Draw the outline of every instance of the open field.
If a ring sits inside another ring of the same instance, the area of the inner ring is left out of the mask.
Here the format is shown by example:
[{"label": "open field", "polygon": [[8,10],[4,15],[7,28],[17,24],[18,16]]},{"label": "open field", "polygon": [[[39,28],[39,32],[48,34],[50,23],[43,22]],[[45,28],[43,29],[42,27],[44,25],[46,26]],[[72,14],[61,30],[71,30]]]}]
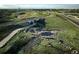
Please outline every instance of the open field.
[{"label": "open field", "polygon": [[[56,54],[60,53],[60,54],[64,53],[62,54],[67,53],[74,53],[72,52],[76,50],[79,54],[79,43],[78,45],[79,41],[79,28],[74,25],[66,20],[67,19],[62,18],[58,16],[57,16],[56,12],[50,11],[31,11],[29,12],[25,12],[24,14],[18,15],[19,16],[15,19],[17,20],[12,20],[16,22],[21,22],[21,20],[22,20],[33,17],[38,17],[36,18],[44,17],[46,20],[45,19],[46,23],[46,27],[43,29],[52,30],[57,30],[59,31],[56,37],[57,38],[52,39],[48,39],[42,38],[41,37],[37,38],[39,40],[40,38],[40,42],[35,44],[36,45],[31,46],[32,42],[35,42],[30,40],[33,40],[31,39],[32,33],[29,33],[25,32],[25,30],[18,33],[13,37],[11,39],[4,47],[0,48],[0,53],[26,53],[24,54],[31,53],[36,53],[36,54],[40,53],[44,54],[42,53]],[[29,47],[27,51],[27,47],[28,45],[32,47],[30,49]],[[14,13],[10,16],[13,17],[13,15],[16,13]],[[28,42],[32,41],[31,42],[31,43]],[[26,44],[23,44],[24,43]],[[13,52],[12,51],[13,49]]]},{"label": "open field", "polygon": [[[79,48],[78,42],[79,43],[77,40],[79,39],[78,37],[79,35],[78,31],[79,32],[78,28],[74,26],[74,25],[67,21],[59,17],[58,17],[54,14],[50,15],[52,16],[46,17],[47,24],[46,27],[47,29],[51,29],[55,28],[61,30],[61,32],[59,32],[57,38],[55,39],[51,39],[53,40],[49,39],[47,39],[49,40],[45,39],[42,41],[41,42],[38,46],[37,44],[36,47],[33,47],[33,51],[30,53],[34,53],[32,52],[37,53],[71,53],[72,50],[76,49],[78,52]],[[62,44],[59,43],[59,40],[63,40],[64,43]],[[50,42],[51,46],[50,48],[49,44]],[[42,44],[42,42],[43,42],[43,43]]]}]

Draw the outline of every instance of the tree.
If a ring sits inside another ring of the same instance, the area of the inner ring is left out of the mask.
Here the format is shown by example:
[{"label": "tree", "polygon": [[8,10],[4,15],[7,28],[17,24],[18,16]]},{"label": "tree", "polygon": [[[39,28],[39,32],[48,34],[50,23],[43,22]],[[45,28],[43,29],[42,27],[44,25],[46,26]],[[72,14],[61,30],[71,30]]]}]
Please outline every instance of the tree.
[{"label": "tree", "polygon": [[46,24],[45,19],[46,18],[39,18],[39,20],[37,20],[37,26],[41,27],[45,27]]}]

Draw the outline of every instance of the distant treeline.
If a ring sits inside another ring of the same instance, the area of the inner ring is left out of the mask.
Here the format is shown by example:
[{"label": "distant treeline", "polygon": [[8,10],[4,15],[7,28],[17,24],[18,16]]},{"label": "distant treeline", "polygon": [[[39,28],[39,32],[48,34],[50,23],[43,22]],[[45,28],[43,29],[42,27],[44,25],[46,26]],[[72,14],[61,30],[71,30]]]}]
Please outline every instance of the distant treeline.
[{"label": "distant treeline", "polygon": [[79,13],[79,9],[54,9],[54,11],[62,12],[67,13]]},{"label": "distant treeline", "polygon": [[79,9],[24,9],[22,10],[33,11],[55,11],[62,12],[73,13],[79,13]]},{"label": "distant treeline", "polygon": [[0,23],[6,22],[11,20],[8,20],[11,18],[9,16],[13,13],[22,12],[19,14],[24,14],[24,12],[33,11],[54,11],[59,12],[72,13],[79,13],[79,9],[0,9]]}]

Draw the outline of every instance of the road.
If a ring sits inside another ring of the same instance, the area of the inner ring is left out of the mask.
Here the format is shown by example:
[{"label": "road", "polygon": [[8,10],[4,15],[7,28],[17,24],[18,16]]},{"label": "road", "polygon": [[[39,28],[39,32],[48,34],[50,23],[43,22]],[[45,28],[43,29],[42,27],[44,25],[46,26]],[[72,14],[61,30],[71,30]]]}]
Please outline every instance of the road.
[{"label": "road", "polygon": [[3,47],[14,35],[19,31],[24,29],[25,28],[20,28],[18,29],[17,29],[13,31],[6,37],[0,42],[0,47]]}]

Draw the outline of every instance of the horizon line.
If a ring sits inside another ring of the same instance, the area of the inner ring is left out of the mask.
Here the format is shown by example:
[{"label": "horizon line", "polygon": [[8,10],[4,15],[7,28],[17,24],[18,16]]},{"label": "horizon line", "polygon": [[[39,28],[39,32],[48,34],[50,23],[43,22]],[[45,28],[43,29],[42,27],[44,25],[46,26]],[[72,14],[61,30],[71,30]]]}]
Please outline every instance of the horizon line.
[{"label": "horizon line", "polygon": [[79,9],[79,4],[17,4],[15,5],[0,5],[0,9]]}]

